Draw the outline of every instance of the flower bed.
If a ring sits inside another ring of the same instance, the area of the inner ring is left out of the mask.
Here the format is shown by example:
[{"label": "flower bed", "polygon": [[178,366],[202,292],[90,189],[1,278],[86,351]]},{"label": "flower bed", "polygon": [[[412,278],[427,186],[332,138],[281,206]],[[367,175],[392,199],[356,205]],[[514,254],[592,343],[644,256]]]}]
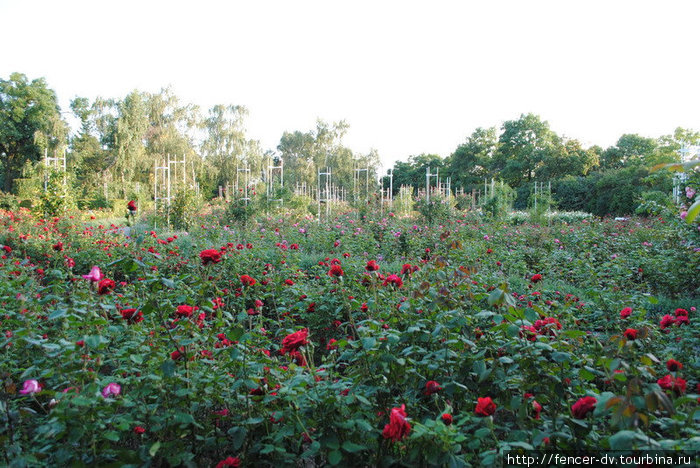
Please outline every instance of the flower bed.
[{"label": "flower bed", "polygon": [[15,465],[159,465],[236,466],[327,465],[358,466],[423,465],[478,466],[495,464],[503,450],[639,448],[698,449],[698,321],[694,307],[698,258],[690,242],[662,220],[585,220],[548,227],[478,224],[459,218],[444,225],[424,226],[393,217],[357,220],[350,214],[326,226],[271,218],[245,230],[211,224],[178,234],[132,229],[128,239],[117,226],[90,226],[69,218],[38,220],[23,212],[1,215],[0,305],[1,355],[0,441],[6,449],[4,463]]}]

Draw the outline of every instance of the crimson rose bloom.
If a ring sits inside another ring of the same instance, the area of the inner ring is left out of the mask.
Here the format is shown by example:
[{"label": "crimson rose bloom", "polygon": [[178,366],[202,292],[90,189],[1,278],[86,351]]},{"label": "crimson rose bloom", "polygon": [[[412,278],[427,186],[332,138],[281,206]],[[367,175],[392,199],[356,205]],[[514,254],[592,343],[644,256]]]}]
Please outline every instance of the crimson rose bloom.
[{"label": "crimson rose bloom", "polygon": [[128,202],[127,207],[130,212],[135,212],[137,211],[137,207],[136,206],[135,201],[132,200]]},{"label": "crimson rose bloom", "polygon": [[533,283],[536,283],[542,280],[543,279],[541,274],[535,274],[531,277],[530,281]]},{"label": "crimson rose bloom", "polygon": [[442,388],[437,381],[427,381],[425,387],[424,394],[427,395],[431,395],[439,392]]},{"label": "crimson rose bloom", "polygon": [[589,412],[593,411],[597,403],[597,398],[588,396],[580,398],[573,406],[572,404],[571,410],[575,418],[580,419],[584,419]]},{"label": "crimson rose bloom", "polygon": [[673,359],[669,359],[666,364],[667,369],[672,372],[675,372],[683,368],[683,364]]},{"label": "crimson rose bloom", "polygon": [[628,340],[635,340],[637,336],[638,330],[629,328],[625,330],[624,335]]},{"label": "crimson rose bloom", "polygon": [[215,468],[224,468],[229,467],[238,468],[240,465],[240,461],[238,457],[230,457],[230,456],[225,459],[221,461],[217,464]]},{"label": "crimson rose bloom", "polygon": [[212,263],[219,263],[221,260],[221,254],[218,250],[214,249],[207,249],[200,252],[200,258],[204,266],[208,265]]},{"label": "crimson rose bloom", "polygon": [[140,426],[136,426],[135,428],[134,426],[133,432],[138,435],[142,434],[146,432],[146,429]]},{"label": "crimson rose bloom", "polygon": [[452,415],[448,413],[445,413],[441,415],[441,418],[444,424],[447,425],[451,425],[453,421],[453,417]]},{"label": "crimson rose bloom", "polygon": [[490,416],[495,413],[497,407],[490,397],[486,397],[484,398],[479,398],[475,409],[475,413],[480,416]]},{"label": "crimson rose bloom", "polygon": [[256,280],[248,275],[240,275],[240,280],[243,286],[252,286],[256,284]]},{"label": "crimson rose bloom", "polygon": [[365,269],[370,272],[376,271],[379,269],[379,265],[377,264],[375,260],[371,260],[367,262]]},{"label": "crimson rose bloom", "polygon": [[666,390],[673,390],[676,394],[680,395],[685,393],[687,384],[687,381],[679,377],[674,378],[673,376],[669,374],[662,378],[657,380],[657,384],[662,388]]},{"label": "crimson rose bloom", "polygon": [[333,276],[338,277],[343,276],[344,273],[340,265],[336,264],[333,264],[328,272],[328,276],[333,277]]},{"label": "crimson rose bloom", "polygon": [[684,309],[680,308],[679,308],[675,310],[675,316],[678,317],[683,316],[688,317],[688,311]]},{"label": "crimson rose bloom", "polygon": [[392,408],[390,414],[390,420],[388,424],[386,424],[383,430],[383,437],[391,440],[395,442],[399,441],[408,435],[411,429],[411,425],[406,420],[405,404],[402,404],[400,408]]},{"label": "crimson rose bloom", "polygon": [[624,319],[630,316],[632,312],[632,308],[628,307],[624,307],[620,312],[620,317]]},{"label": "crimson rose bloom", "polygon": [[120,313],[124,320],[126,320],[130,323],[138,323],[143,321],[143,314],[140,310],[138,313],[136,308],[130,308],[128,309],[121,309]]},{"label": "crimson rose bloom", "polygon": [[667,314],[667,315],[663,316],[660,322],[660,327],[662,330],[674,324],[675,324],[676,320],[673,316]]},{"label": "crimson rose bloom", "polygon": [[188,305],[179,305],[176,309],[176,315],[180,316],[181,317],[191,317],[194,311],[197,310],[197,307],[193,307]]},{"label": "crimson rose bloom", "polygon": [[383,286],[388,286],[386,285],[391,284],[399,288],[403,286],[403,281],[399,276],[395,274],[392,274],[388,276],[387,277],[383,283]]},{"label": "crimson rose bloom", "polygon": [[289,352],[296,351],[300,347],[308,344],[308,328],[303,329],[288,335],[282,340],[282,348],[279,352],[283,355]]},{"label": "crimson rose bloom", "polygon": [[98,283],[98,294],[100,295],[104,295],[108,294],[113,291],[116,286],[116,283],[111,279],[109,279],[105,278]]}]

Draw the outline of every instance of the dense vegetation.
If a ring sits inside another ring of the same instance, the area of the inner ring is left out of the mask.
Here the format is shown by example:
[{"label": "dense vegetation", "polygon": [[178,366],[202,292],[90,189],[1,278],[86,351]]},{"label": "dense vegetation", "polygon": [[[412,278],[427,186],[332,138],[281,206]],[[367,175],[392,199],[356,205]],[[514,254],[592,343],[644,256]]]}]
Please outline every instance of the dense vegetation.
[{"label": "dense vegetation", "polygon": [[217,207],[209,207],[187,234],[156,231],[134,220],[131,229],[72,217],[41,219],[24,210],[2,213],[0,277],[1,378],[0,431],[4,462],[10,465],[176,465],[221,466],[418,465],[489,466],[506,450],[542,448],[567,449],[636,448],[699,449],[697,296],[698,232],[674,217],[616,221],[591,218],[548,225],[504,224],[467,212],[428,226],[416,218],[344,215],[327,224],[281,213],[244,226],[217,224]]},{"label": "dense vegetation", "polygon": [[[268,165],[285,165],[285,190],[290,191],[299,186],[316,187],[319,169],[332,168],[334,185],[353,192],[355,168],[367,168],[368,181],[377,180],[380,155],[375,151],[359,155],[341,142],[348,129],[347,122],[318,122],[315,129],[283,133],[275,150],[263,148],[245,132],[246,107],[234,105],[216,105],[204,112],[195,105],[184,103],[168,88],[154,94],[136,90],[121,98],[73,98],[70,111],[80,127],[71,131],[57,103],[57,97],[43,79],[31,80],[17,72],[0,81],[0,169],[5,195],[2,204],[11,209],[9,193],[14,196],[14,203],[30,205],[41,194],[46,176],[42,163],[44,155],[55,157],[66,156],[67,192],[79,208],[113,207],[114,200],[153,199],[154,168],[169,157],[187,161],[186,177],[190,184],[195,180],[205,201],[219,194],[219,188],[241,188],[241,170],[250,169],[248,182],[253,185],[264,180]],[[449,176],[452,189],[471,193],[493,178],[516,190],[515,207],[521,210],[532,205],[533,182],[547,183],[553,200],[562,210],[583,210],[600,216],[633,214],[643,197],[656,197],[671,190],[671,177],[666,173],[648,173],[651,166],[680,160],[680,146],[698,144],[700,133],[678,127],[673,134],[650,139],[636,134],[623,134],[614,146],[585,148],[578,141],[557,135],[538,115],[525,114],[496,128],[478,128],[446,158],[434,154],[407,155],[392,168],[394,195],[405,185],[414,193],[425,186],[425,168],[440,172],[443,183]],[[385,189],[391,185],[387,176],[381,182]],[[377,187],[372,183],[369,192],[373,193]],[[359,198],[365,199],[370,193],[362,193]]]}]

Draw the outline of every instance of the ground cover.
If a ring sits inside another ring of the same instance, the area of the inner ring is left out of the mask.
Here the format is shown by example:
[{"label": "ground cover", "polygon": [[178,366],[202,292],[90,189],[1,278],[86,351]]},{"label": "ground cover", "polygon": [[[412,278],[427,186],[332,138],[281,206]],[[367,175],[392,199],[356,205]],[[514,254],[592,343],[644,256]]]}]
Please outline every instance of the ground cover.
[{"label": "ground cover", "polygon": [[491,223],[466,213],[441,224],[426,225],[415,218],[340,216],[329,224],[279,215],[245,227],[224,225],[204,218],[189,233],[158,231],[138,224],[128,229],[70,218],[39,219],[22,210],[0,216],[0,329],[4,334],[0,342],[0,437],[7,465],[101,465],[292,466],[493,465],[506,450],[555,449],[699,449],[698,398],[699,339],[696,310],[699,256],[693,242],[697,233],[662,219],[592,219],[546,226]]}]

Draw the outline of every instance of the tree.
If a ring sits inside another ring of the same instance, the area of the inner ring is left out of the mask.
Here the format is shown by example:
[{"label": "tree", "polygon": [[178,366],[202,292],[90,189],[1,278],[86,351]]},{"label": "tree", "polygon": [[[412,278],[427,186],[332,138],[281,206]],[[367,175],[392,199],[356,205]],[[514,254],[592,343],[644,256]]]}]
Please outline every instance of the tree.
[{"label": "tree", "polygon": [[465,143],[459,146],[446,162],[447,172],[452,180],[452,185],[456,187],[468,188],[481,182],[484,177],[490,177],[489,170],[494,155],[498,147],[498,142],[497,131],[495,127],[487,128],[486,129],[479,127],[472,134]]},{"label": "tree", "polygon": [[525,181],[530,182],[536,175],[537,170],[542,166],[545,159],[551,158],[560,145],[560,139],[549,127],[548,122],[541,120],[539,116],[532,114],[522,114],[518,120],[503,122],[503,132],[499,139],[499,146],[494,157],[494,168],[500,171],[500,177],[512,187],[518,187]]},{"label": "tree", "polygon": [[10,192],[14,187],[14,179],[20,175],[20,171],[27,161],[39,161],[43,156],[43,151],[60,151],[66,141],[67,133],[67,126],[60,116],[60,110],[55,92],[48,87],[43,77],[29,82],[25,74],[13,73],[8,80],[0,79],[0,155],[2,162],[3,191]]},{"label": "tree", "polygon": [[537,175],[540,180],[547,180],[558,179],[569,175],[574,176],[586,176],[592,168],[598,166],[599,162],[598,154],[592,149],[584,149],[576,139],[563,141],[554,151],[548,152],[543,161],[542,167],[538,170]]},{"label": "tree", "polygon": [[615,146],[610,147],[603,152],[601,162],[601,166],[605,169],[611,169],[624,167],[634,163],[646,164],[646,160],[654,154],[658,143],[652,138],[641,137],[639,134],[625,134],[620,137]]},{"label": "tree", "polygon": [[[430,167],[431,174],[441,171],[445,172],[446,160],[435,154],[424,154],[414,155],[409,157],[408,162],[397,161],[394,166],[393,171],[393,180],[394,194],[398,193],[402,185],[407,185],[411,186],[415,189],[424,188],[426,184],[426,169]],[[430,184],[434,184],[433,179]]]},{"label": "tree", "polygon": [[89,99],[82,97],[76,97],[71,101],[70,106],[74,114],[81,121],[80,132],[70,140],[71,152],[68,167],[73,170],[76,176],[76,182],[84,189],[84,196],[96,189],[100,180],[94,175],[103,173],[107,162],[107,152],[101,147],[99,139],[94,135],[96,129],[95,122],[96,110],[90,103]]}]

